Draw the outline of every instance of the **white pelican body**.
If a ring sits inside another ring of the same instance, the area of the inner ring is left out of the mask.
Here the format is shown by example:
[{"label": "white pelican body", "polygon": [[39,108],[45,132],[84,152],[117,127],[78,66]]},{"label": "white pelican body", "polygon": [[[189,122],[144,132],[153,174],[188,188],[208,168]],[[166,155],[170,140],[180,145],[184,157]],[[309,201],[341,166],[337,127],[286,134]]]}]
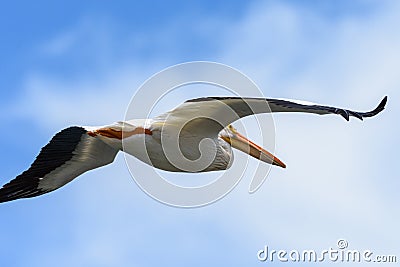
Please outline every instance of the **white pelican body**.
[{"label": "white pelican body", "polygon": [[[172,163],[179,160],[179,155],[175,157],[175,153],[171,153],[165,156],[165,147],[163,147],[163,142],[168,142],[169,138],[165,137],[169,134],[167,128],[151,119],[146,121],[138,120],[134,120],[123,123],[125,129],[132,127],[133,131],[144,128],[150,130],[145,134],[137,134],[124,138],[123,151],[158,169],[175,172],[200,172],[220,170],[225,170],[231,166],[233,158],[233,153],[230,145],[219,136],[217,135],[208,142],[204,143],[202,148],[206,151],[203,155],[203,160],[212,163],[203,168],[199,167],[192,171],[188,168],[180,168]],[[197,160],[200,156],[197,143],[188,141],[189,145],[184,145],[180,146],[180,151],[188,160]],[[192,134],[188,140],[196,140]],[[183,133],[180,140],[185,140],[185,136]],[[164,134],[165,141],[161,139],[161,134]],[[143,125],[139,123],[143,121]]]},{"label": "white pelican body", "polygon": [[374,116],[383,110],[387,101],[386,96],[375,110],[368,112],[359,112],[293,100],[233,97],[208,97],[189,100],[172,110],[152,119],[130,120],[100,127],[74,126],[65,129],[56,134],[41,151],[28,170],[19,175],[0,189],[0,203],[22,198],[34,197],[54,190],[64,185],[86,171],[112,163],[119,150],[127,153],[156,168],[168,171],[181,172],[200,172],[222,170],[229,168],[233,161],[232,147],[242,151],[264,162],[286,168],[285,164],[269,152],[245,138],[230,125],[234,121],[253,114],[278,112],[304,112],[322,115],[327,114],[339,114],[347,120],[352,116],[361,119]]}]

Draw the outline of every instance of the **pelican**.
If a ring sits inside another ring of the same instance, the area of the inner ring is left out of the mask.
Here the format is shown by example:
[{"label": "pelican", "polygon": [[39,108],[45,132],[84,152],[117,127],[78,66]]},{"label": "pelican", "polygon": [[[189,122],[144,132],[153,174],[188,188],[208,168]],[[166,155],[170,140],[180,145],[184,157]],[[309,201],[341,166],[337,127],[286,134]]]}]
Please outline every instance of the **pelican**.
[{"label": "pelican", "polygon": [[[378,106],[374,110],[367,112],[359,112],[301,101],[293,100],[243,97],[205,97],[188,100],[172,110],[152,119],[130,120],[100,127],[74,126],[61,130],[41,150],[39,154],[28,169],[0,188],[0,203],[18,199],[38,196],[56,190],[87,171],[112,163],[118,152],[123,151],[156,168],[168,171],[179,172],[201,172],[225,170],[231,166],[233,157],[232,148],[238,149],[263,162],[285,168],[285,164],[270,152],[255,144],[239,133],[231,124],[238,119],[254,114],[282,112],[302,112],[322,115],[329,114],[338,114],[348,121],[351,116],[360,119],[375,116],[385,108],[387,97],[385,96]],[[167,150],[174,148],[173,144],[174,140],[178,140],[179,153]],[[206,161],[196,161],[204,154]],[[186,164],[179,164],[182,159],[188,160]],[[208,141],[202,143],[204,139]]]}]

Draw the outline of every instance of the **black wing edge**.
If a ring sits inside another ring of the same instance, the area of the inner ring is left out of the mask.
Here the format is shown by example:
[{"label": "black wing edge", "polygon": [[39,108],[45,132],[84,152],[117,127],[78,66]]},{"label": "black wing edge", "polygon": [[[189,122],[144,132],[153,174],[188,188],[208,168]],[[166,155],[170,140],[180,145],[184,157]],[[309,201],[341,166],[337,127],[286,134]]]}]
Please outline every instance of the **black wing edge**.
[{"label": "black wing edge", "polygon": [[247,97],[238,97],[232,96],[234,97],[203,97],[191,99],[185,101],[185,103],[196,102],[204,102],[206,101],[221,100],[219,101],[231,99],[236,99],[249,98]]},{"label": "black wing edge", "polygon": [[349,121],[349,117],[352,116],[362,120],[367,117],[372,117],[378,114],[385,109],[385,108],[387,101],[387,96],[385,96],[379,104],[374,110],[367,112],[358,112],[344,109],[336,108],[332,108],[334,109],[333,112],[340,115],[348,121]]},{"label": "black wing edge", "polygon": [[55,135],[47,145],[42,148],[39,154],[31,165],[29,169],[25,171],[14,179],[0,188],[0,203],[15,200],[21,198],[28,198],[38,196],[51,191],[38,188],[40,178],[42,178],[49,173],[62,165],[73,157],[73,153],[77,146],[81,140],[83,134],[87,132],[83,127],[72,126],[61,131]]}]

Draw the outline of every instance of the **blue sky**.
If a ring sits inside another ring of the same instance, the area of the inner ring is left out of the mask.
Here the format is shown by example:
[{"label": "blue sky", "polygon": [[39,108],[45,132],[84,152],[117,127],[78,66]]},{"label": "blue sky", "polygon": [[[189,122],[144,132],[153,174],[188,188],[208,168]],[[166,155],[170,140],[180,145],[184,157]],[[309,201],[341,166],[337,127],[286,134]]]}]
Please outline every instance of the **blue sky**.
[{"label": "blue sky", "polygon": [[[377,117],[363,122],[353,120],[349,122],[333,116],[322,117],[304,114],[279,114],[274,116],[276,128],[276,153],[289,166],[285,170],[273,168],[265,184],[253,195],[248,194],[247,190],[251,177],[246,176],[228,196],[212,205],[197,209],[178,209],[160,204],[143,193],[130,177],[121,154],[112,165],[85,174],[61,189],[38,198],[0,205],[0,262],[1,266],[149,266],[209,265],[252,266],[270,264],[257,261],[256,252],[265,245],[275,249],[325,249],[335,246],[336,239],[345,238],[352,249],[369,249],[379,254],[396,254],[400,259],[399,242],[398,187],[397,166],[399,97],[400,41],[399,20],[400,5],[395,1],[299,1],[247,1],[242,3],[227,1],[182,2],[178,1],[120,2],[93,1],[60,3],[52,1],[15,1],[3,5],[0,11],[0,32],[1,36],[0,63],[1,173],[0,183],[6,183],[28,167],[40,149],[55,132],[70,125],[102,125],[123,119],[125,110],[133,93],[150,76],[168,66],[192,60],[209,60],[231,65],[252,78],[267,96],[299,99],[362,110],[373,108],[385,94],[389,96],[388,108]],[[250,139],[260,141],[259,133],[252,131],[252,119],[245,119]],[[165,103],[165,111],[187,98],[183,95]],[[182,178],[197,179],[193,174]],[[249,169],[256,163],[250,159]]]}]

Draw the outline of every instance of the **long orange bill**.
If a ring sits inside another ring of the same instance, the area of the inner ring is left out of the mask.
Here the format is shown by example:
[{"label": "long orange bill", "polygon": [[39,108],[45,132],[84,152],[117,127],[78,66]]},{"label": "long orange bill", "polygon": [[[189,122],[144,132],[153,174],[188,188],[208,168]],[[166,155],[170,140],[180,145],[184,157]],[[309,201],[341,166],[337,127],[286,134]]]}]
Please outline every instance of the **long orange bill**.
[{"label": "long orange bill", "polygon": [[249,140],[238,132],[234,132],[236,133],[229,137],[225,136],[221,136],[226,142],[230,143],[232,147],[240,150],[250,155],[255,158],[267,163],[282,167],[282,168],[286,168],[286,165],[284,163],[271,153]]}]

